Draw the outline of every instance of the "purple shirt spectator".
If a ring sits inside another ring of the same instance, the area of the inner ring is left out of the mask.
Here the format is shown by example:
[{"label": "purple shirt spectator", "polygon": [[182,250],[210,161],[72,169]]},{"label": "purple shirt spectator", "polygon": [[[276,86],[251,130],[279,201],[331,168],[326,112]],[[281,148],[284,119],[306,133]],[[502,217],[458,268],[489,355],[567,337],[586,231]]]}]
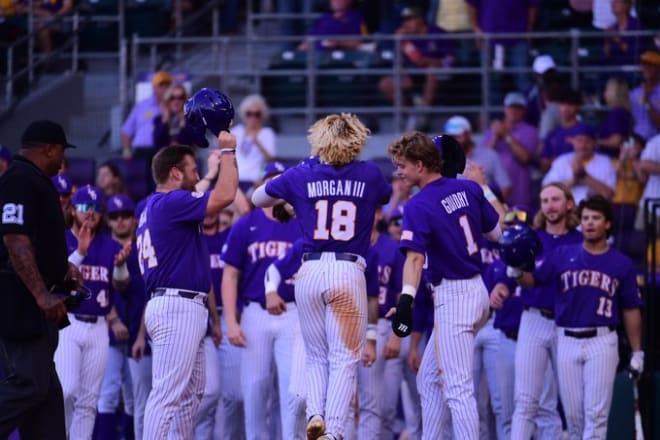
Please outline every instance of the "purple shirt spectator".
[{"label": "purple shirt spectator", "polygon": [[[454,54],[454,47],[451,39],[417,39],[412,37],[405,39],[413,44],[418,53],[425,57],[440,59]],[[434,25],[428,25],[428,31],[426,35],[443,35],[448,34],[444,30]],[[407,56],[403,58],[406,65],[414,65]]]},{"label": "purple shirt spectator", "polygon": [[160,108],[154,95],[153,95],[136,104],[127,118],[122,127],[122,134],[132,138],[132,148],[136,149],[143,148],[151,148],[153,145],[153,134],[154,126],[153,121],[156,115],[160,115]]},{"label": "purple shirt spectator", "polygon": [[[645,107],[642,99],[643,95],[642,87],[637,87],[631,92],[630,96],[631,110],[634,123],[633,132],[637,133],[647,140],[660,133],[660,129],[652,121],[648,111]],[[656,112],[660,112],[660,84],[654,88],[649,97],[648,100],[649,105],[653,107]]]},{"label": "purple shirt spectator", "polygon": [[559,127],[549,133],[545,141],[544,147],[541,156],[543,158],[553,159],[565,153],[573,152],[573,147],[568,138],[575,136],[579,132],[581,132],[583,123],[579,122],[569,128]]},{"label": "purple shirt spectator", "polygon": [[[605,47],[608,47],[609,55],[604,48],[604,60],[607,64],[614,65],[627,65],[636,64],[639,55],[640,43],[640,36],[629,36],[619,35],[616,22],[605,31],[609,34],[606,38]],[[628,22],[625,31],[636,31],[641,29],[638,19],[632,17],[628,17]]]},{"label": "purple shirt spectator", "polygon": [[[314,24],[310,33],[311,36],[326,36],[349,35],[359,35],[366,34],[366,29],[363,16],[359,11],[349,10],[338,17],[333,13],[327,13],[320,17]],[[316,41],[316,49],[325,49],[322,41]]]},{"label": "purple shirt spectator", "polygon": [[[485,33],[520,33],[527,32],[528,28],[528,9],[531,7],[538,7],[540,0],[466,0],[469,5],[477,9],[478,15],[477,19],[480,29]],[[505,40],[492,40],[493,43],[509,45],[519,41],[516,39],[509,39]]]},{"label": "purple shirt spectator", "polygon": [[[619,134],[625,138],[626,138],[631,134],[632,126],[632,117],[630,112],[624,107],[613,107],[606,115],[600,126],[598,127],[597,136],[598,139],[606,138],[614,134]],[[618,157],[618,150],[598,148],[598,152],[615,158]]]}]

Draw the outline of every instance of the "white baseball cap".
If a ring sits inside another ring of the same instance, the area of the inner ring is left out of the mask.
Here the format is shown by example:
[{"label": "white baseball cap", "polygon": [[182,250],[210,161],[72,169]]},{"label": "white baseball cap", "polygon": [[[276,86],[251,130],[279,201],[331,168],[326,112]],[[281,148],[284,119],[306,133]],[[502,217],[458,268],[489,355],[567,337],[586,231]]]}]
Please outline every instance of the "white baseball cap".
[{"label": "white baseball cap", "polygon": [[460,135],[466,132],[471,132],[471,125],[469,121],[465,117],[456,115],[458,116],[453,116],[447,120],[444,126],[444,133],[451,135]]},{"label": "white baseball cap", "polygon": [[550,55],[539,55],[534,59],[533,66],[533,71],[537,74],[541,75],[548,71],[548,70],[556,68],[556,65],[553,59]]},{"label": "white baseball cap", "polygon": [[505,96],[504,103],[505,106],[518,106],[527,107],[527,101],[525,97],[522,93],[518,92],[510,92]]}]

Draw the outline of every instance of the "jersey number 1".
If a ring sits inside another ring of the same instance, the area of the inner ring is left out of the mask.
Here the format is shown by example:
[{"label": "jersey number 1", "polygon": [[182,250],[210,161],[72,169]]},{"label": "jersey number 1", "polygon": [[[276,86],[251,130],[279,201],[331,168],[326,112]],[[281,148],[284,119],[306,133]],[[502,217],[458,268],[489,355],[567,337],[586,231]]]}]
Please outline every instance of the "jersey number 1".
[{"label": "jersey number 1", "polygon": [[144,267],[144,260],[146,260],[148,268],[152,268],[157,266],[158,262],[155,250],[152,244],[149,230],[145,229],[143,233],[137,237],[136,245],[138,252],[138,261],[141,274],[144,275],[145,268]]},{"label": "jersey number 1", "polygon": [[466,248],[469,255],[475,254],[479,249],[477,244],[474,239],[474,236],[471,229],[467,215],[462,215],[459,219],[459,224],[463,232],[466,242]]},{"label": "jersey number 1", "polygon": [[354,237],[357,208],[353,202],[341,200],[336,201],[332,205],[330,230],[327,226],[329,208],[329,200],[320,200],[315,203],[315,208],[317,212],[317,225],[313,237],[316,240],[328,240],[331,236],[334,240],[343,241],[349,241]]}]

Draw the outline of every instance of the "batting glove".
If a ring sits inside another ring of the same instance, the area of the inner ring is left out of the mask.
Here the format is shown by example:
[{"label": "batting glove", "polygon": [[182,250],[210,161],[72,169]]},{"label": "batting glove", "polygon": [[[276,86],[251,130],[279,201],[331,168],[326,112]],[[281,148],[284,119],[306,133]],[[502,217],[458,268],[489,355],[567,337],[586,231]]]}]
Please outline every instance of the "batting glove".
[{"label": "batting glove", "polygon": [[395,334],[400,337],[406,337],[410,335],[412,331],[413,316],[412,311],[413,298],[411,295],[402,293],[400,296],[392,322],[392,327]]},{"label": "batting glove", "polygon": [[634,351],[632,353],[629,368],[633,375],[638,376],[643,372],[644,362],[644,351]]},{"label": "batting glove", "polygon": [[515,267],[509,266],[507,266],[506,270],[506,274],[508,278],[518,279],[523,275],[523,271],[520,269]]}]

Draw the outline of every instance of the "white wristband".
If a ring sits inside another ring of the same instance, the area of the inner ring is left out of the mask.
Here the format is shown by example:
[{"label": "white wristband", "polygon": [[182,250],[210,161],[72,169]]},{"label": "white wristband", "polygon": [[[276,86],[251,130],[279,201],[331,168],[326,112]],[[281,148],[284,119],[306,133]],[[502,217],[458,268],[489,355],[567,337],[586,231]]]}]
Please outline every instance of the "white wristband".
[{"label": "white wristband", "polygon": [[281,283],[281,275],[279,271],[275,265],[271,264],[267,269],[265,274],[264,281],[265,293],[277,293],[279,287]]},{"label": "white wristband", "polygon": [[417,292],[417,288],[411,285],[403,285],[401,292],[402,294],[406,294],[411,296],[414,298]]},{"label": "white wristband", "polygon": [[69,262],[79,268],[82,263],[83,259],[86,257],[79,253],[77,249],[74,252],[69,255],[68,260]]},{"label": "white wristband", "polygon": [[120,266],[114,266],[112,278],[117,281],[125,281],[130,278],[129,277],[129,272],[127,268],[127,265],[128,264],[124,263]]},{"label": "white wristband", "polygon": [[375,324],[368,324],[367,327],[366,335],[366,339],[369,341],[376,341],[377,339],[377,325]]},{"label": "white wristband", "polygon": [[482,185],[482,187],[486,200],[490,202],[497,200],[497,197],[493,192],[488,185]]}]

